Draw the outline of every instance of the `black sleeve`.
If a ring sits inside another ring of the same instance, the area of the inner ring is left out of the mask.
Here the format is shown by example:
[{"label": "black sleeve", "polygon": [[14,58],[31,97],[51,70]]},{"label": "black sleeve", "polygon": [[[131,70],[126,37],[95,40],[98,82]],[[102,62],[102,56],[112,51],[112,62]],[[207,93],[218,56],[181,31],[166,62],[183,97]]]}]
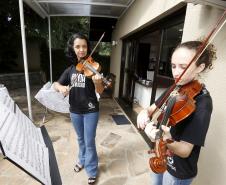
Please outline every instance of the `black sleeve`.
[{"label": "black sleeve", "polygon": [[195,111],[189,118],[189,122],[186,126],[183,133],[182,134],[181,140],[200,146],[204,146],[204,144],[206,136],[209,126],[212,110],[212,100],[210,96],[208,95],[204,95],[199,97],[196,99],[196,107]]},{"label": "black sleeve", "polygon": [[61,85],[65,85],[66,86],[70,84],[70,75],[71,67],[70,67],[66,69],[62,74],[58,80],[58,81]]}]

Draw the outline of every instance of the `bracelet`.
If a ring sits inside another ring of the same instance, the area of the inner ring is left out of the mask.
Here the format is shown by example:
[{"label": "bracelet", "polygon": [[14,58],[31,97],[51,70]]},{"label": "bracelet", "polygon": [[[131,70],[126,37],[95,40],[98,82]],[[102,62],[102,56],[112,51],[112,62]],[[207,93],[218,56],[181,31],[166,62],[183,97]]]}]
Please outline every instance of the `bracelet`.
[{"label": "bracelet", "polygon": [[172,139],[166,139],[166,143],[169,144],[173,143],[175,140],[171,138]]}]

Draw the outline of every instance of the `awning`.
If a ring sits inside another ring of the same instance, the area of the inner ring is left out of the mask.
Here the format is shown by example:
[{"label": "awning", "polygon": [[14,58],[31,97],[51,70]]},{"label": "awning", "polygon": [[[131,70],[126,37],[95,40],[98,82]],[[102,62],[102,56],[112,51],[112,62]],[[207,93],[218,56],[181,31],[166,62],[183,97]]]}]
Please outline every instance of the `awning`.
[{"label": "awning", "polygon": [[89,41],[97,41],[105,31],[105,36],[102,41],[107,42],[111,42],[111,35],[117,21],[126,11],[131,5],[135,0],[24,0],[24,2],[43,18],[57,16],[83,16],[90,17],[90,28]]},{"label": "awning", "polygon": [[48,16],[83,16],[96,17],[115,18],[117,19],[121,17],[135,0],[25,0],[23,1],[27,4],[36,12],[42,17],[44,18]]}]

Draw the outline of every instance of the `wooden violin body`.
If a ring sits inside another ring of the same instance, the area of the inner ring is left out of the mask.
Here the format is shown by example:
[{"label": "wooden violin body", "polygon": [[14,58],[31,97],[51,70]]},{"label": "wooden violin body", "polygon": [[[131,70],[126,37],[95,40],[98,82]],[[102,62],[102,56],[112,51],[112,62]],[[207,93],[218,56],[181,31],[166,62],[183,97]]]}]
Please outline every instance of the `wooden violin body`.
[{"label": "wooden violin body", "polygon": [[[88,57],[86,60],[84,59],[78,62],[78,64],[76,66],[76,70],[80,72],[84,73],[85,76],[90,77],[94,75],[95,73],[95,71],[94,73],[92,69],[89,68],[92,68],[98,72],[102,69],[101,68],[100,64],[93,60],[92,57]],[[88,66],[90,67],[87,67]]]},{"label": "wooden violin body", "polygon": [[193,81],[188,84],[187,84],[179,89],[178,95],[176,95],[176,101],[172,109],[171,114],[169,118],[169,124],[170,126],[174,126],[186,118],[194,112],[196,107],[194,97],[199,94],[202,89],[202,84],[201,84],[196,80],[194,81]]},{"label": "wooden violin body", "polygon": [[87,77],[92,77],[92,76],[97,74],[98,75],[102,78],[104,85],[105,88],[110,87],[111,87],[111,79],[108,80],[101,74],[98,72],[102,69],[101,68],[100,64],[92,59],[93,58],[89,56],[87,59],[84,59],[78,62],[78,64],[76,66],[76,70],[82,73]]}]

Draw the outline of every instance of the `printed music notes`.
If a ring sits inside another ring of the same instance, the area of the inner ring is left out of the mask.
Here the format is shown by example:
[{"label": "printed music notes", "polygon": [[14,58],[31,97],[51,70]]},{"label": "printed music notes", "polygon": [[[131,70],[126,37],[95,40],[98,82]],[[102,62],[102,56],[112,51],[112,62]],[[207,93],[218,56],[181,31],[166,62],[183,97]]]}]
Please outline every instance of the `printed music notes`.
[{"label": "printed music notes", "polygon": [[0,88],[0,143],[2,148],[2,152],[4,156],[12,161],[27,172],[37,179],[42,183],[46,185],[51,185],[50,169],[49,162],[49,153],[48,149],[45,144],[40,128],[37,128],[29,118],[22,112],[9,95],[8,92]]}]

